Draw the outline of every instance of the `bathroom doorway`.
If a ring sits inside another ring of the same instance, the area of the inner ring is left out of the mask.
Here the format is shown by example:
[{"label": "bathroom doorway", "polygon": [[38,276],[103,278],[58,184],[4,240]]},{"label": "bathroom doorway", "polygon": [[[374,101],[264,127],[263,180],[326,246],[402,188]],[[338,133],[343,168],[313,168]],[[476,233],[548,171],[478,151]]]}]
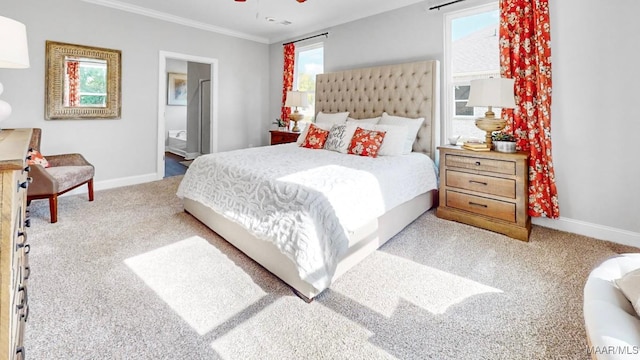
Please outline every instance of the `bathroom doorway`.
[{"label": "bathroom doorway", "polygon": [[[188,161],[202,154],[217,152],[217,59],[161,51],[159,56],[158,131],[158,147],[157,178],[162,179],[165,175],[165,153],[184,157]],[[186,86],[186,95],[181,97],[177,95],[185,95],[176,88],[182,85]]]}]

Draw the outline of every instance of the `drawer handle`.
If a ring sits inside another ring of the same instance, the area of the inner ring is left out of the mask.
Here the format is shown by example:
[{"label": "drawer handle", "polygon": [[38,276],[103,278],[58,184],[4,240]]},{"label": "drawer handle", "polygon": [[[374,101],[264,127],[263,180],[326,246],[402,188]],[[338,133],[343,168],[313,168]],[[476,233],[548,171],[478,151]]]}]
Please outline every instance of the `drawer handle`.
[{"label": "drawer handle", "polygon": [[479,181],[471,180],[469,180],[469,183],[471,183],[487,186],[488,184],[489,183]]},{"label": "drawer handle", "polygon": [[23,171],[28,172],[32,171],[31,170],[30,166],[26,166],[23,170]]},{"label": "drawer handle", "polygon": [[23,294],[22,302],[21,303],[16,305],[16,306],[18,310],[22,310],[28,302],[28,294],[27,289],[26,287],[21,285],[18,289],[18,292],[23,292],[24,296]]},{"label": "drawer handle", "polygon": [[30,218],[26,218],[28,219],[25,219],[24,223],[25,227],[29,227],[31,226],[31,222]]},{"label": "drawer handle", "polygon": [[481,162],[480,161],[476,161],[475,164],[476,166],[480,166],[481,164]]},{"label": "drawer handle", "polygon": [[20,346],[16,348],[16,355],[21,355],[21,359],[25,359],[25,350],[24,346]]},{"label": "drawer handle", "polygon": [[25,244],[24,247],[24,254],[27,255],[29,254],[30,250],[30,246],[29,244]]},{"label": "drawer handle", "polygon": [[27,305],[24,312],[21,314],[20,315],[21,320],[25,320],[23,321],[26,322],[28,321],[29,313],[29,306]]},{"label": "drawer handle", "polygon": [[489,207],[485,204],[481,204],[473,202],[469,202],[468,204],[472,206],[476,206],[485,208]]},{"label": "drawer handle", "polygon": [[23,239],[23,241],[18,243],[17,241],[16,243],[16,247],[15,251],[18,251],[19,249],[24,247],[28,245],[26,245],[27,240],[27,236],[26,232],[20,231],[17,233],[18,237],[22,237]]},{"label": "drawer handle", "polygon": [[28,280],[30,276],[30,266],[26,266],[24,267],[25,273],[25,274],[23,278],[23,280]]}]

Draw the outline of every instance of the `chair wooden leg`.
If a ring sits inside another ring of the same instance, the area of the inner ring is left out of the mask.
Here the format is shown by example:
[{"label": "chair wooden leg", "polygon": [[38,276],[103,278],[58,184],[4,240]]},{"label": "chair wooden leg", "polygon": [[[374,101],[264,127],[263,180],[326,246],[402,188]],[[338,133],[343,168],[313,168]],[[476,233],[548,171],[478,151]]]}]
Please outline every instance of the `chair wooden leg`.
[{"label": "chair wooden leg", "polygon": [[51,223],[56,223],[57,221],[57,194],[53,194],[49,199],[50,215],[51,219]]},{"label": "chair wooden leg", "polygon": [[93,201],[94,199],[94,192],[93,183],[93,179],[90,179],[88,182],[88,191],[89,201]]}]

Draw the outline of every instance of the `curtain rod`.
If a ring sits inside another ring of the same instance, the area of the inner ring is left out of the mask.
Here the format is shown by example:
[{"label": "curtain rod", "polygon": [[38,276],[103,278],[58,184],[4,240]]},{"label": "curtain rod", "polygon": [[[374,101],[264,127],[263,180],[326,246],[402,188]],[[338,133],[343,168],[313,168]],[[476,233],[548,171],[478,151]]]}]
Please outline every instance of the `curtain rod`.
[{"label": "curtain rod", "polygon": [[[283,45],[283,46],[294,43],[310,39],[322,36],[324,36],[328,37],[328,32],[326,32],[312,36],[296,40],[281,44]],[[462,0],[457,0],[460,1],[464,1]]]},{"label": "curtain rod", "polygon": [[465,1],[466,0],[456,0],[443,4],[430,7],[429,10],[433,10],[435,9],[439,10],[440,8],[444,7],[457,3]]}]

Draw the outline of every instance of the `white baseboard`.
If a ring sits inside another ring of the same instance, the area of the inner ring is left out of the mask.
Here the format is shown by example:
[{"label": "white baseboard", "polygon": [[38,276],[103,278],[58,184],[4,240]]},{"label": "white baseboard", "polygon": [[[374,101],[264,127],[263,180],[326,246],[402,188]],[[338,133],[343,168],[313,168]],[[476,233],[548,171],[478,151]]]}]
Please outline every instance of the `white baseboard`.
[{"label": "white baseboard", "polygon": [[610,241],[617,243],[636,247],[640,247],[640,233],[587,222],[561,217],[559,219],[537,218],[532,218],[532,223],[536,225],[595,238],[598,239]]},{"label": "white baseboard", "polygon": [[[128,177],[101,181],[94,181],[94,191],[104,190],[126,186],[139,184],[154,181],[159,180],[159,175],[155,173],[148,174]],[[62,196],[73,195],[78,195],[87,194],[87,186],[83,185],[62,195]]]}]

